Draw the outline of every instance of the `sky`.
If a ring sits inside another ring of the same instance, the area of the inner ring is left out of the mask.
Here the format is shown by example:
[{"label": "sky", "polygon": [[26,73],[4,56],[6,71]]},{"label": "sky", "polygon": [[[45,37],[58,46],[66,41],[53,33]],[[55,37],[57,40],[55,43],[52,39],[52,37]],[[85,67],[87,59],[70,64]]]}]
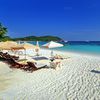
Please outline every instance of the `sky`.
[{"label": "sky", "polygon": [[0,0],[0,22],[5,26],[8,28],[8,35],[12,37],[16,37],[33,36],[40,36],[49,35],[58,36],[64,39],[65,40],[81,41],[88,40],[95,40],[99,41],[100,39],[100,0]]}]

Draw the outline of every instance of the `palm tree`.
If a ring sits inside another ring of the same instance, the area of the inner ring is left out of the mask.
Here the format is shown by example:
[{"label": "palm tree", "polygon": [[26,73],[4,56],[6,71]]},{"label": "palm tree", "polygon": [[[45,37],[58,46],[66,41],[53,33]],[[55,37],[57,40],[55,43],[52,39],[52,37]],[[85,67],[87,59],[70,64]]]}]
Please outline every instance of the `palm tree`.
[{"label": "palm tree", "polygon": [[5,27],[0,23],[0,38],[4,37],[7,32],[7,28]]}]

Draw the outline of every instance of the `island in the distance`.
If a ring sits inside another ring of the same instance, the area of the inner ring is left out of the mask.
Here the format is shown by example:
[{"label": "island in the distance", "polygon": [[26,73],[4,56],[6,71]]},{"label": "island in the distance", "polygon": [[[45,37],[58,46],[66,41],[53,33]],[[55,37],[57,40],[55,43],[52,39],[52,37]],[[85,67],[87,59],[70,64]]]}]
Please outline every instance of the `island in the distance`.
[{"label": "island in the distance", "polygon": [[20,41],[56,41],[60,42],[64,40],[60,38],[61,37],[53,36],[37,36],[39,37],[35,36],[30,36],[18,38],[11,38],[7,36],[4,38],[3,39],[3,40],[7,40]]},{"label": "island in the distance", "polygon": [[50,35],[46,36],[33,36],[19,37],[13,38],[7,35],[8,29],[0,23],[0,41],[5,41],[9,40],[18,41],[55,41],[59,42],[64,40],[56,36],[48,36]]}]

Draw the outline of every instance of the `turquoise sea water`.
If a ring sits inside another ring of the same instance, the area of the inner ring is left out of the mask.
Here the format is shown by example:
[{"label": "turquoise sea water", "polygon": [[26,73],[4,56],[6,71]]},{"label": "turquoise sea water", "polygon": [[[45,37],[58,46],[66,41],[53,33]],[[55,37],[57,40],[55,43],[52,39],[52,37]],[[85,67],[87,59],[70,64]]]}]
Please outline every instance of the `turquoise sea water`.
[{"label": "turquoise sea water", "polygon": [[[75,52],[84,53],[93,54],[100,55],[100,44],[98,44],[98,42],[87,43],[85,42],[86,43],[80,42],[76,43],[72,42],[74,43],[69,42],[71,43],[63,43],[64,45],[64,47],[56,48],[53,49],[55,50],[66,51]],[[47,42],[39,42],[40,46],[46,43]],[[29,43],[36,44],[36,42],[35,42],[31,42]],[[100,43],[100,42],[99,41],[99,43]]]},{"label": "turquoise sea water", "polygon": [[65,46],[61,48],[57,48],[58,50],[69,51],[73,52],[86,53],[95,54],[99,54],[100,56],[100,46],[96,45],[65,45]]}]

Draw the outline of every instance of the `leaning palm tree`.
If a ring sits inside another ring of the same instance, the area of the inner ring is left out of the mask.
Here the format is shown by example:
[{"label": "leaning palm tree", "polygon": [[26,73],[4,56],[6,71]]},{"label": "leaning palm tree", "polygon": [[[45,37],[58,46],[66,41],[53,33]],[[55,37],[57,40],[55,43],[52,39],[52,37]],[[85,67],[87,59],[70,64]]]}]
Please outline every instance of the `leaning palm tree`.
[{"label": "leaning palm tree", "polygon": [[0,23],[0,38],[4,37],[7,32],[7,28],[5,27]]}]

